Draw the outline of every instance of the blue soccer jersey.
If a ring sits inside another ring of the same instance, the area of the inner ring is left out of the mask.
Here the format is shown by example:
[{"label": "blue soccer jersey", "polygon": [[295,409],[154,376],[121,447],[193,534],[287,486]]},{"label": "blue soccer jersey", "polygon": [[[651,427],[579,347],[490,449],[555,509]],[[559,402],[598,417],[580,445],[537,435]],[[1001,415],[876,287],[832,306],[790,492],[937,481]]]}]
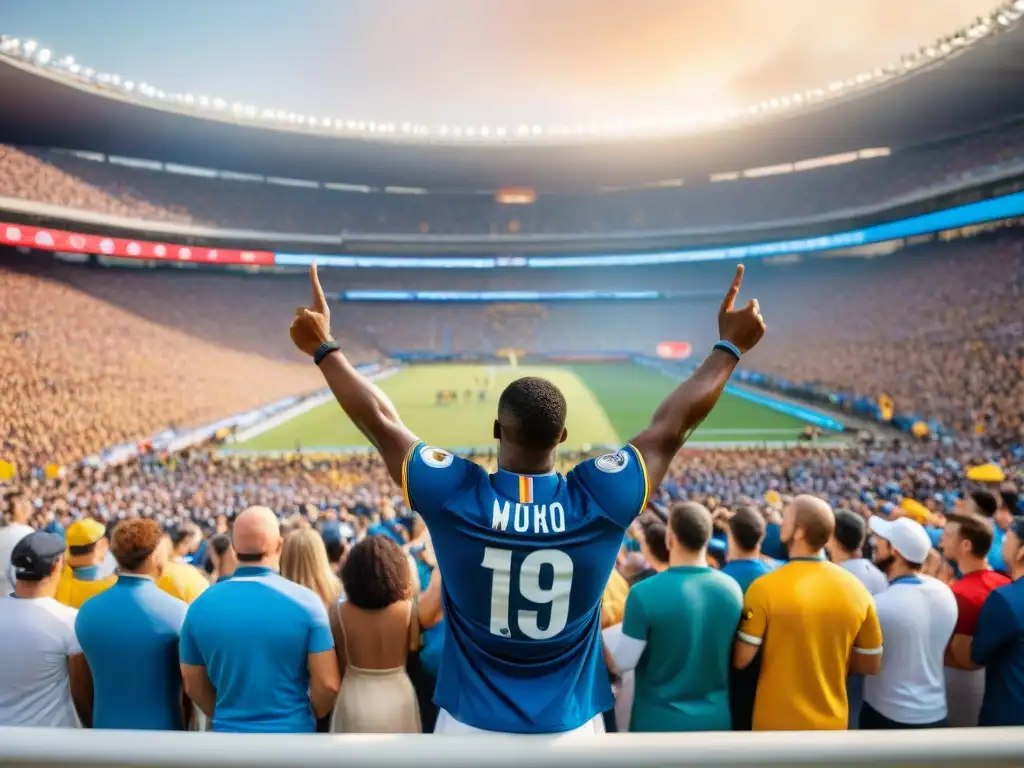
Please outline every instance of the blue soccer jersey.
[{"label": "blue soccer jersey", "polygon": [[500,470],[492,476],[476,464],[420,442],[412,447],[403,467],[403,488],[408,504],[420,514],[427,525],[442,574],[446,635],[434,702],[460,722],[484,730],[517,733],[555,733],[575,729],[614,706],[601,645],[600,602],[626,528],[647,503],[647,478],[642,456],[632,447],[578,464],[568,475],[522,476]]}]

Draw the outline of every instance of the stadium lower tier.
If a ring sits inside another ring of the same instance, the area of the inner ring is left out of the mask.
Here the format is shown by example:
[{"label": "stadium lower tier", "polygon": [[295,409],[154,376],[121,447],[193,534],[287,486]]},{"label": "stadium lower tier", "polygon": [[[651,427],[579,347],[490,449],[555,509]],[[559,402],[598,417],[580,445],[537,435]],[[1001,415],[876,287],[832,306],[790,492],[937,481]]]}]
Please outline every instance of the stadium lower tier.
[{"label": "stadium lower tier", "polygon": [[[296,306],[309,302],[308,281],[301,275],[243,274],[195,269],[116,269],[0,250],[0,459],[23,468],[68,464],[120,442],[146,439],[168,426],[185,427],[227,417],[282,397],[312,392],[324,386],[318,371],[293,348],[286,332]],[[744,368],[794,382],[810,382],[830,391],[892,401],[895,411],[938,421],[957,435],[1007,450],[1024,444],[1024,257],[1024,240],[1014,230],[1002,235],[926,245],[878,258],[813,258],[751,265],[739,302],[757,297],[769,328],[763,343],[741,363]],[[333,331],[352,362],[372,362],[397,352],[493,355],[501,363],[509,350],[524,353],[655,355],[659,342],[687,342],[697,364],[717,338],[718,298],[728,284],[733,265],[723,263],[634,272],[630,285],[639,285],[645,273],[656,287],[693,288],[700,296],[653,301],[493,304],[333,302]],[[421,396],[431,408],[438,389],[465,390],[461,381],[445,386],[441,372],[430,375]],[[347,272],[325,270],[324,287],[333,296],[346,287]],[[375,277],[377,287],[398,286],[407,276],[392,271]],[[453,290],[479,277],[453,270],[449,274]],[[602,403],[603,420],[615,424],[618,407]],[[640,411],[657,404],[623,393]],[[734,426],[758,432],[759,420]],[[582,376],[585,386],[598,394],[601,387]],[[478,438],[444,443],[477,445]],[[539,282],[558,272],[531,274]],[[365,286],[370,275],[356,275]]]}]

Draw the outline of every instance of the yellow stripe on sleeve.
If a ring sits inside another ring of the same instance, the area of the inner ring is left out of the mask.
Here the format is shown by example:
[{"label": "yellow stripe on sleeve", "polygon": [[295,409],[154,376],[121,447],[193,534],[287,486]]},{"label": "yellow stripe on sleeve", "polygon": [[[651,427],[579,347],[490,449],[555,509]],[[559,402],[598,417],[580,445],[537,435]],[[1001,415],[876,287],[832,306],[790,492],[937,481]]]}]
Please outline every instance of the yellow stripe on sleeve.
[{"label": "yellow stripe on sleeve", "polygon": [[649,480],[646,465],[643,456],[637,448],[631,444],[628,444],[635,454],[642,472],[644,486],[643,497],[637,514],[640,514],[646,507],[650,494]]},{"label": "yellow stripe on sleeve", "polygon": [[412,459],[414,452],[421,443],[420,440],[412,444],[403,461],[401,479],[402,491],[404,500],[409,510],[413,510],[410,492],[408,485],[408,474],[409,464]]}]

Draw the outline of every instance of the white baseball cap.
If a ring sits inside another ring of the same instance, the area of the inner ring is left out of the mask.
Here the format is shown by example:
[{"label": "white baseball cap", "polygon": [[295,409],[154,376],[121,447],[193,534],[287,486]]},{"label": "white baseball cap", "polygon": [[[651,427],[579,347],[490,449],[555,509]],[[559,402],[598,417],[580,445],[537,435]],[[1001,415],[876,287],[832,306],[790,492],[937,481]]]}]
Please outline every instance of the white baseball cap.
[{"label": "white baseball cap", "polygon": [[892,548],[909,562],[918,565],[924,564],[931,548],[931,540],[927,533],[922,525],[906,517],[901,517],[891,521],[879,516],[871,516],[869,526],[872,532],[889,543]]}]

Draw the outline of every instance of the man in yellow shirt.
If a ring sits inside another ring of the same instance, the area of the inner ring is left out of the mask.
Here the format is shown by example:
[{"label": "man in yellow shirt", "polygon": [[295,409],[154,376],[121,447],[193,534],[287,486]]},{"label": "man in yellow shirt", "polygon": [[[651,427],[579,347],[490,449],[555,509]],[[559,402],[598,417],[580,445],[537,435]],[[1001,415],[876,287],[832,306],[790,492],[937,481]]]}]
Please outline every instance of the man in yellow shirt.
[{"label": "man in yellow shirt", "polygon": [[163,550],[163,566],[161,574],[156,583],[159,588],[171,596],[190,604],[209,587],[209,580],[195,567],[178,559],[175,555],[175,550],[171,537],[165,534],[161,546]]},{"label": "man in yellow shirt", "polygon": [[848,722],[847,674],[876,674],[881,667],[882,641],[881,630],[871,594],[851,573],[821,558],[822,550],[832,534],[835,524],[834,514],[826,502],[811,496],[799,496],[784,510],[780,538],[787,545],[791,559],[776,570],[755,580],[747,590],[733,658],[734,666],[744,670],[761,650],[762,657],[753,715],[753,730],[845,730]]},{"label": "man in yellow shirt", "polygon": [[625,605],[629,590],[629,585],[626,579],[617,570],[613,568],[603,593],[601,605],[601,625],[604,630],[611,626],[622,623],[625,609]]},{"label": "man in yellow shirt", "polygon": [[104,591],[116,582],[117,576],[104,565],[109,546],[104,525],[96,520],[89,518],[84,518],[71,524],[64,533],[67,547],[67,563],[57,587],[56,600],[77,610],[90,598]]}]

